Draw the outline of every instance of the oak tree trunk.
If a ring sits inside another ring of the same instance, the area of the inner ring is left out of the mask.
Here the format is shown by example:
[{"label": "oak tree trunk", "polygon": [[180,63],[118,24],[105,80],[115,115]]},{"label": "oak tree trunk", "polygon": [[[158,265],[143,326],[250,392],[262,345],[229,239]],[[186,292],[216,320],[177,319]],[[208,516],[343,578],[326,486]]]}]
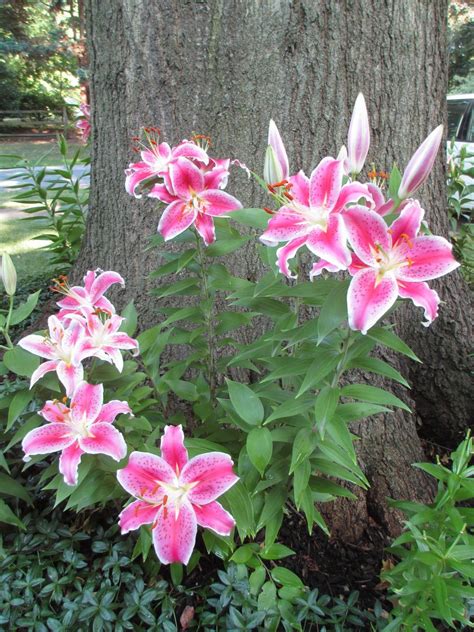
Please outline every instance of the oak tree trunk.
[{"label": "oak tree trunk", "polygon": [[[123,170],[134,157],[130,149],[130,139],[141,125],[159,125],[169,142],[176,142],[196,131],[212,136],[215,155],[236,157],[258,172],[262,169],[268,121],[273,116],[284,137],[292,168],[310,171],[324,155],[336,155],[346,138],[351,109],[359,90],[365,93],[372,127],[372,144],[367,164],[376,159],[378,168],[390,169],[395,159],[403,166],[426,134],[444,119],[447,80],[445,0],[209,0],[86,0],[93,130],[91,203],[86,238],[75,272],[76,276],[91,268],[115,269],[127,279],[127,290],[117,298],[124,303],[134,297],[143,327],[154,323],[156,306],[148,294],[151,284],[146,275],[157,266],[157,251],[144,252],[148,239],[156,230],[158,215],[153,200],[134,200],[125,193]],[[423,366],[407,364],[417,416],[399,413],[366,421],[355,429],[359,434],[362,463],[373,486],[356,504],[341,502],[332,513],[333,525],[340,536],[357,540],[370,518],[394,533],[399,521],[386,508],[385,496],[429,498],[429,486],[409,465],[423,458],[416,420],[430,428],[439,427],[438,439],[458,434],[467,423],[468,393],[466,378],[468,327],[467,290],[458,271],[435,285],[445,302],[438,321],[428,332],[421,327],[421,312],[410,305],[400,311],[398,331],[424,360]],[[443,149],[428,184],[419,192],[428,219],[436,233],[448,235]],[[261,271],[253,244],[225,261],[233,273],[253,280]],[[232,174],[230,191],[249,207],[262,202],[260,194],[243,173]]]}]

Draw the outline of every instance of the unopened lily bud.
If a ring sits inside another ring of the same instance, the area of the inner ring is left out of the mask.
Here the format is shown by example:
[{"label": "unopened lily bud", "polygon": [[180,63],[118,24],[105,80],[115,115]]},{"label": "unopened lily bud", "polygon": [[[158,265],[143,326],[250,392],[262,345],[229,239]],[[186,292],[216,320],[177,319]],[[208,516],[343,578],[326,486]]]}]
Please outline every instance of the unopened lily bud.
[{"label": "unopened lily bud", "polygon": [[12,296],[15,294],[17,283],[17,274],[12,260],[9,254],[4,253],[2,257],[2,265],[1,274],[5,290],[8,296]]},{"label": "unopened lily bud", "polygon": [[349,128],[347,145],[348,149],[348,168],[350,173],[356,175],[362,171],[368,152],[370,144],[370,133],[367,109],[364,97],[360,92],[355,103]]},{"label": "unopened lily bud", "polygon": [[434,129],[416,151],[410,160],[403,174],[402,180],[398,192],[398,197],[402,200],[412,196],[415,191],[420,187],[427,178],[432,169],[443,135],[443,126],[441,125]]},{"label": "unopened lily bud", "polygon": [[268,146],[265,154],[264,169],[263,173],[265,182],[268,184],[272,184],[283,180],[283,175],[280,163],[278,161],[273,147]]},{"label": "unopened lily bud", "polygon": [[[267,183],[270,184],[289,178],[289,166],[287,154],[284,145],[277,127],[273,120],[270,120],[268,136],[268,143],[269,147],[266,152],[264,169],[264,177]],[[273,180],[268,180],[265,174],[266,170],[269,176],[276,174]],[[272,151],[269,151],[270,147]]]},{"label": "unopened lily bud", "polygon": [[345,145],[342,145],[336,159],[342,162],[343,164],[344,175],[349,175],[349,166],[347,149]]}]

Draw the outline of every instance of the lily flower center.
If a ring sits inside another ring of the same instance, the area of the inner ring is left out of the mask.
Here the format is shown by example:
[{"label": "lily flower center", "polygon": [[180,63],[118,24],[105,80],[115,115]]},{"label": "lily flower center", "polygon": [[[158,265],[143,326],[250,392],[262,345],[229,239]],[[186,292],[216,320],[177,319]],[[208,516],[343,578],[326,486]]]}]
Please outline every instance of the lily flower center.
[{"label": "lily flower center", "polygon": [[94,435],[90,432],[91,422],[85,413],[79,420],[73,419],[71,415],[66,416],[64,421],[69,428],[70,432],[74,435],[76,439],[83,438],[93,437]]},{"label": "lily flower center", "polygon": [[327,206],[321,205],[323,206],[308,207],[303,205],[295,200],[292,203],[292,208],[303,218],[305,223],[311,226],[321,228],[325,233],[327,230],[329,219],[330,210]]},{"label": "lily flower center", "polygon": [[205,207],[205,201],[195,192],[191,190],[190,192],[191,196],[189,200],[186,205],[186,209],[187,213],[192,212],[204,213]]},{"label": "lily flower center", "polygon": [[371,250],[376,262],[376,266],[378,270],[377,277],[379,281],[387,274],[394,272],[400,268],[403,267],[412,265],[412,261],[401,252],[396,246],[387,251],[386,252],[380,244],[376,243],[375,246],[371,246]]}]

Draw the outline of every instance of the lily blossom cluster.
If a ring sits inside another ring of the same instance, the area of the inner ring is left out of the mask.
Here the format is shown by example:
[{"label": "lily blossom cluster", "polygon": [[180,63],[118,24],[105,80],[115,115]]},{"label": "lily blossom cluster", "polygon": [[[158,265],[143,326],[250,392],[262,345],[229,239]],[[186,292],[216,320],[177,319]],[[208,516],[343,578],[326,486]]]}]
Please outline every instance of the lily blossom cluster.
[{"label": "lily blossom cluster", "polygon": [[[337,158],[324,157],[308,178],[302,171],[290,176],[288,157],[274,120],[270,121],[267,152],[265,156],[264,177],[269,191],[280,208],[275,212],[269,210],[272,216],[260,240],[271,247],[286,242],[277,252],[277,264],[281,273],[290,278],[297,278],[290,270],[289,262],[303,246],[320,259],[311,268],[310,279],[326,270],[333,273],[347,270],[352,277],[347,300],[350,328],[366,333],[392,306],[398,297],[411,299],[415,305],[423,307],[427,326],[436,318],[440,299],[436,292],[428,287],[426,281],[443,276],[458,267],[449,242],[442,237],[420,234],[424,212],[419,203],[411,197],[426,180],[432,169],[443,134],[443,126],[437,127],[418,148],[406,167],[396,195],[386,201],[372,169],[368,183],[362,183],[355,180],[364,167],[370,145],[370,129],[364,95],[358,94],[349,128],[347,147],[343,146]],[[390,226],[384,218],[399,212],[398,217]],[[382,183],[388,174],[380,172]]]},{"label": "lily blossom cluster", "polygon": [[123,278],[116,272],[89,271],[84,278],[84,286],[69,286],[65,277],[60,277],[52,289],[65,297],[57,303],[60,308],[59,314],[48,317],[48,333],[44,335],[32,334],[21,339],[18,344],[26,350],[47,360],[36,369],[31,377],[30,388],[46,374],[55,371],[66,392],[67,397],[71,397],[84,376],[84,368],[82,363],[86,358],[97,357],[115,365],[120,372],[123,366],[123,361],[120,350],[130,350],[138,354],[138,342],[119,330],[123,318],[115,314],[115,308],[103,294],[114,284],[124,285]]},{"label": "lily blossom cluster", "polygon": [[78,468],[82,453],[105,454],[118,461],[125,457],[127,450],[123,437],[111,424],[119,413],[131,413],[128,403],[116,400],[103,404],[103,386],[88,384],[84,379],[84,359],[96,357],[114,364],[120,372],[123,367],[122,349],[138,353],[138,342],[119,330],[123,318],[115,314],[115,308],[103,294],[115,283],[124,284],[122,277],[115,272],[89,271],[84,278],[84,286],[68,286],[65,276],[55,280],[57,284],[53,289],[64,296],[58,303],[60,312],[48,318],[48,333],[44,335],[31,334],[18,341],[19,346],[33,354],[46,359],[34,372],[31,378],[30,388],[47,373],[55,371],[66,393],[62,401],[48,401],[40,413],[48,423],[29,432],[22,441],[26,461],[33,455],[61,451],[59,469],[68,485],[76,485]]},{"label": "lily blossom cluster", "polygon": [[167,205],[159,221],[158,230],[167,242],[193,226],[208,246],[215,240],[214,218],[242,208],[241,203],[234,197],[223,191],[227,186],[230,164],[230,159],[216,159],[208,156],[209,138],[197,134],[191,141],[184,140],[175,147],[171,147],[167,142],[159,142],[160,131],[156,128],[144,128],[146,145],[139,137],[134,137],[133,141],[140,143],[133,149],[140,154],[141,160],[130,164],[126,172],[125,189],[131,195],[141,198],[141,191],[146,190],[147,196],[159,200]]},{"label": "lily blossom cluster", "polygon": [[90,113],[90,105],[84,103],[79,106],[80,114],[78,115],[78,119],[75,126],[79,129],[82,135],[84,142],[88,141],[91,132]]},{"label": "lily blossom cluster", "polygon": [[181,426],[166,426],[161,441],[161,456],[143,452],[132,452],[126,467],[117,472],[118,481],[126,491],[136,499],[120,513],[119,524],[123,534],[147,524],[152,525],[153,542],[157,556],[162,563],[188,563],[194,548],[198,525],[210,529],[220,535],[230,535],[235,523],[233,518],[216,499],[237,482],[238,478],[233,471],[233,462],[229,455],[221,452],[212,452],[201,454],[189,460]]}]

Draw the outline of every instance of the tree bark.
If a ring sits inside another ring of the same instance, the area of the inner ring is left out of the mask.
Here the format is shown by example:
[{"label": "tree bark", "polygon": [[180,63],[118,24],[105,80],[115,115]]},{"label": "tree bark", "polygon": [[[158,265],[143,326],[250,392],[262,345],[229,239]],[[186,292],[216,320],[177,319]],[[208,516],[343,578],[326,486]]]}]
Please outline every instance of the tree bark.
[{"label": "tree bark", "polygon": [[[378,168],[390,169],[396,159],[402,167],[428,132],[444,119],[447,78],[445,0],[193,0],[116,0],[109,2],[86,0],[87,28],[89,42],[93,136],[91,205],[86,237],[75,273],[77,277],[89,268],[115,269],[125,276],[128,289],[116,298],[123,303],[135,298],[142,328],[156,321],[156,304],[148,295],[151,284],[146,275],[158,265],[156,250],[144,251],[148,239],[156,230],[158,215],[152,200],[134,200],[125,193],[123,170],[133,158],[129,140],[141,125],[158,125],[172,143],[196,131],[212,136],[216,155],[236,157],[258,172],[262,169],[268,121],[273,116],[284,137],[293,170],[310,171],[324,155],[335,155],[346,139],[350,114],[358,91],[365,93],[372,127],[372,144],[367,164],[376,159]],[[421,312],[410,306],[402,310],[398,327],[400,335],[412,343],[425,363],[422,367],[407,366],[414,386],[412,396],[427,428],[440,424],[445,434],[466,425],[468,391],[462,380],[467,362],[466,342],[468,316],[464,309],[468,291],[458,274],[436,284],[443,300],[439,322],[429,331],[421,333]],[[373,490],[356,507],[342,503],[337,509],[340,526],[355,516],[362,527],[370,515],[380,515],[387,531],[397,530],[385,508],[385,494],[426,498],[425,488],[409,464],[423,457],[414,417],[397,413],[396,419],[380,417],[359,428],[361,453]],[[420,192],[427,219],[438,234],[448,235],[443,149],[428,184]],[[262,272],[253,243],[246,250],[224,260],[233,273],[253,280]],[[250,207],[262,202],[260,194],[242,172],[233,174],[229,191]]]}]

